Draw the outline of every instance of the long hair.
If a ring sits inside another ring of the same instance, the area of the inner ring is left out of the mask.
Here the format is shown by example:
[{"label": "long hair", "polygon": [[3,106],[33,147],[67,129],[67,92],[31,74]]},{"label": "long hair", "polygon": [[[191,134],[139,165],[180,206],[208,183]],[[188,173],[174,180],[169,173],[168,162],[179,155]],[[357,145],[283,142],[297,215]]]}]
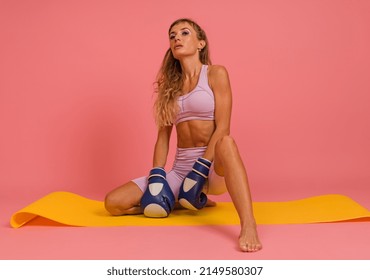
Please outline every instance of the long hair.
[{"label": "long hair", "polygon": [[[170,47],[166,52],[162,62],[162,64],[157,76],[155,83],[155,92],[157,96],[154,106],[154,110],[155,120],[158,127],[168,126],[174,123],[178,109],[177,100],[181,93],[183,85],[182,69],[179,61],[174,57]],[[202,64],[210,65],[211,63],[209,52],[209,46],[206,34],[202,28],[197,23],[190,19],[186,18],[182,18],[173,22],[170,27],[168,33],[170,33],[172,27],[180,23],[186,22],[193,27],[197,35],[198,40],[204,40],[206,44],[204,48],[199,53],[199,58]]]}]

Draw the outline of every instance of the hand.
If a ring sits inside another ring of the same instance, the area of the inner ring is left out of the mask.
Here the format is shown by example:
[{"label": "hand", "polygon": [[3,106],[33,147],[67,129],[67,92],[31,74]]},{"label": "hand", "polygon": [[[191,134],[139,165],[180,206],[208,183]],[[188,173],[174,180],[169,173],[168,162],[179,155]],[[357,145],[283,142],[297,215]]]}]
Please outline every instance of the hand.
[{"label": "hand", "polygon": [[188,173],[183,182],[181,186],[178,199],[180,204],[184,207],[191,210],[198,210],[204,207],[207,202],[207,198],[206,194],[202,192],[205,183],[208,177],[209,172],[212,162],[206,159],[202,158],[198,158],[198,159],[193,166],[192,171]]},{"label": "hand", "polygon": [[140,206],[145,216],[150,217],[156,218],[160,218],[167,217],[174,208],[175,204],[175,197],[166,179],[166,173],[164,169],[159,167],[154,167],[150,172],[148,179],[148,186],[141,199]]}]

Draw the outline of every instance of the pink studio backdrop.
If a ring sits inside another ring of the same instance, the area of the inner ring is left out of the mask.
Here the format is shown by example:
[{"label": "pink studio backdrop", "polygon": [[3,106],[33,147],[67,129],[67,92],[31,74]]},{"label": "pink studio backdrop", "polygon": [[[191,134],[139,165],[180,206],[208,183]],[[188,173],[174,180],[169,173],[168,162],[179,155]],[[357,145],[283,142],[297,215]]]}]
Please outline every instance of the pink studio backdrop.
[{"label": "pink studio backdrop", "polygon": [[[180,17],[189,17],[198,21],[208,33],[213,63],[225,65],[229,71],[234,97],[232,132],[245,162],[255,200],[286,200],[327,193],[358,194],[357,198],[370,205],[369,185],[370,181],[370,81],[370,2],[329,0],[299,1],[294,0],[276,1],[206,1],[190,0],[185,2],[167,1],[0,1],[0,179],[1,197],[17,201],[18,197],[26,197],[31,201],[52,191],[64,190],[99,199],[109,190],[132,178],[146,174],[151,166],[152,152],[156,131],[152,117],[152,84],[168,44],[166,32],[171,22]],[[17,204],[15,210],[26,205]]]}]

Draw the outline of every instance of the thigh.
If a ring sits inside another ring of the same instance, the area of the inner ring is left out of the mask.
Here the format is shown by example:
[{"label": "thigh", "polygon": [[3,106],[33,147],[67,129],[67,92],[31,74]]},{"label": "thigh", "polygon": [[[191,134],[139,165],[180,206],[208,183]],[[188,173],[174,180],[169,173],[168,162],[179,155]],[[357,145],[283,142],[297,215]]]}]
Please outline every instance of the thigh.
[{"label": "thigh", "polygon": [[[167,173],[166,178],[167,181],[176,199],[177,199],[179,192],[180,187],[184,178],[185,177],[181,174],[180,174],[174,170],[172,170]],[[133,180],[132,180],[140,191],[141,191],[141,197],[147,188],[148,182],[147,176],[143,177],[137,178]]]},{"label": "thigh", "polygon": [[208,178],[208,181],[205,187],[205,191],[207,194],[214,195],[219,195],[225,193],[227,190],[225,179],[223,176],[217,174],[216,169],[215,171],[215,166],[216,165],[212,164],[210,170]]},{"label": "thigh", "polygon": [[179,192],[182,182],[184,178],[183,176],[179,175],[176,171],[172,170],[167,174],[167,181],[177,201],[179,193]]},{"label": "thigh", "polygon": [[131,181],[129,181],[129,182],[112,190],[112,191],[107,194],[106,201],[108,200],[111,204],[118,205],[120,205],[128,207],[136,205],[139,205],[143,192],[135,182]]}]

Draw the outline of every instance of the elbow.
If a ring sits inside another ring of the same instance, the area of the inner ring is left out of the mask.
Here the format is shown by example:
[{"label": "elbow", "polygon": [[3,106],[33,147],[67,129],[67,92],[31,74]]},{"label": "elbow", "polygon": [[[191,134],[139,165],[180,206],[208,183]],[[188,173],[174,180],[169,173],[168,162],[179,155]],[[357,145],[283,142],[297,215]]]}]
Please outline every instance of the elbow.
[{"label": "elbow", "polygon": [[230,124],[228,123],[223,123],[217,127],[219,128],[222,135],[223,136],[229,136],[230,134]]},{"label": "elbow", "polygon": [[220,128],[222,127],[218,128],[217,127],[217,131],[220,136],[221,137],[225,136],[229,136],[230,134],[230,128],[228,127]]}]

